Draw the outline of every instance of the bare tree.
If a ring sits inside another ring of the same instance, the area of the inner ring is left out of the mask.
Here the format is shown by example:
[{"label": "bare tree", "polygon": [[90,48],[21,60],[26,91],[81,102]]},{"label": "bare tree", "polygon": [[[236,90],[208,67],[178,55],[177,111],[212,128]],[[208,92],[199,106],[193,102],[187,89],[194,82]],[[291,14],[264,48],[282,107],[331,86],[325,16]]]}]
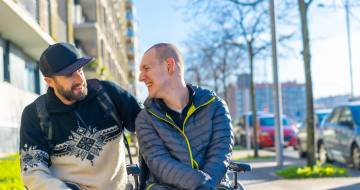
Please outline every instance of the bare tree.
[{"label": "bare tree", "polygon": [[230,77],[233,76],[238,68],[239,62],[241,55],[238,50],[233,48],[233,46],[228,43],[229,36],[229,32],[223,31],[227,29],[223,28],[221,32],[208,30],[204,32],[195,32],[193,36],[185,43],[188,48],[187,61],[188,67],[187,72],[187,76],[190,80],[195,81],[211,88],[217,93],[222,95],[227,102],[227,88],[228,82]]},{"label": "bare tree", "polygon": [[219,93],[218,85],[219,81],[219,73],[214,58],[214,48],[208,44],[208,41],[204,39],[204,33],[194,33],[197,34],[193,36],[185,43],[188,51],[186,58],[187,67],[185,75],[188,80],[193,81],[198,85],[204,85],[202,86],[213,88],[216,93]]},{"label": "bare tree", "polygon": [[303,40],[302,39],[303,45],[303,56],[305,72],[306,88],[306,110],[307,116],[306,114],[307,132],[307,166],[311,166],[315,165],[316,161],[315,156],[315,143],[314,122],[313,95],[312,88],[311,65],[311,61],[310,44],[308,27],[307,18],[308,9],[311,4],[314,0],[307,0],[309,1],[302,0],[298,0],[299,9],[301,22],[301,28]]},{"label": "bare tree", "polygon": [[268,15],[268,11],[265,1],[258,1],[254,4],[249,5],[245,5],[245,6],[237,1],[229,1],[228,5],[225,4],[223,10],[228,11],[225,13],[221,13],[219,17],[227,18],[226,19],[233,29],[233,34],[234,38],[227,41],[233,47],[242,49],[246,52],[250,69],[250,90],[251,104],[253,129],[253,137],[254,157],[258,157],[258,143],[257,138],[258,134],[257,130],[258,128],[255,91],[254,76],[254,62],[255,56],[269,48],[271,44],[269,38],[265,37],[264,34],[269,34],[269,25],[267,22]]},{"label": "bare tree", "polygon": [[[254,66],[256,58],[270,57],[270,49],[271,45],[269,21],[268,1],[262,0],[210,0],[194,0],[189,3],[187,10],[193,10],[196,15],[203,14],[209,17],[211,21],[221,23],[228,28],[231,28],[230,33],[225,41],[225,43],[236,49],[243,51],[247,56],[247,60],[250,70],[250,90],[252,117],[254,125],[253,130],[253,137],[254,156],[258,158],[257,125],[257,116],[254,77]],[[291,32],[287,34],[279,34],[279,40],[286,40],[291,38],[295,33]],[[283,0],[284,4],[282,8],[289,9],[290,5],[292,5],[291,1]],[[287,17],[283,15],[279,15],[282,20],[287,21]],[[280,11],[278,12],[286,13],[290,11]]]}]

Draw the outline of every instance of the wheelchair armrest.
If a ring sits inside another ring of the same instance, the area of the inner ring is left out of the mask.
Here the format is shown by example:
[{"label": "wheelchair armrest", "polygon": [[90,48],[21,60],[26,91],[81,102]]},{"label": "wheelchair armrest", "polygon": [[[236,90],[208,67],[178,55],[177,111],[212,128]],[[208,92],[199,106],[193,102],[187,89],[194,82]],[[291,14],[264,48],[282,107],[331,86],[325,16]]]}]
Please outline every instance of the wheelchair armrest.
[{"label": "wheelchair armrest", "polygon": [[241,163],[236,161],[230,161],[229,167],[228,167],[230,171],[239,172],[244,172],[251,171],[252,169],[250,165],[245,163]]},{"label": "wheelchair armrest", "polygon": [[130,164],[132,165],[127,165],[126,167],[128,176],[129,175],[138,175],[136,176],[140,175],[140,167],[136,164]]}]

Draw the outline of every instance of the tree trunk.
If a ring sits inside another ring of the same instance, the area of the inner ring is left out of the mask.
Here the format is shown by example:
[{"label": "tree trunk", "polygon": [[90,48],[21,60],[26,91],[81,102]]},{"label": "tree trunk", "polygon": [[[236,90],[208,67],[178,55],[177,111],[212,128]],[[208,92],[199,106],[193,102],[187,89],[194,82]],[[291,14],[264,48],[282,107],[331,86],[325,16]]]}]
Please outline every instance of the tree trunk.
[{"label": "tree trunk", "polygon": [[315,165],[316,160],[315,159],[315,143],[314,124],[314,120],[313,99],[312,84],[311,73],[311,69],[310,60],[311,62],[309,35],[308,31],[307,16],[307,12],[309,4],[306,4],[304,0],[298,0],[298,3],[300,12],[301,22],[301,26],[303,42],[303,56],[305,72],[306,86],[306,107],[307,113],[306,117],[307,131],[307,166],[311,166]]},{"label": "tree trunk", "polygon": [[258,125],[257,122],[256,103],[255,89],[254,78],[254,69],[253,60],[254,56],[253,52],[252,43],[250,42],[248,42],[248,52],[250,67],[250,95],[251,99],[252,115],[253,139],[254,157],[258,157],[258,146],[257,129]]},{"label": "tree trunk", "polygon": [[227,76],[226,75],[226,63],[227,65],[226,58],[227,58],[226,55],[224,55],[223,60],[222,75],[222,81],[223,85],[222,83],[224,94],[224,96],[225,102],[229,103],[228,100],[227,90],[226,77],[229,77]]}]

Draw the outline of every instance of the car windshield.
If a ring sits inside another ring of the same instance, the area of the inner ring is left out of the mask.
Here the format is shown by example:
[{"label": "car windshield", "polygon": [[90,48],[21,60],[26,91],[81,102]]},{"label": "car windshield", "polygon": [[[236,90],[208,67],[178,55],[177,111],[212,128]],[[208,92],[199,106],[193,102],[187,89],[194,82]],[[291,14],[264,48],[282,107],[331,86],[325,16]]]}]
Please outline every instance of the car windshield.
[{"label": "car windshield", "polygon": [[[274,117],[262,117],[264,118],[260,118],[260,125],[263,126],[274,126]],[[289,125],[289,121],[287,119],[283,118],[282,121],[282,123],[285,127],[285,125]]]},{"label": "car windshield", "polygon": [[353,114],[353,120],[355,121],[356,125],[360,125],[360,106],[351,106],[352,116]]}]

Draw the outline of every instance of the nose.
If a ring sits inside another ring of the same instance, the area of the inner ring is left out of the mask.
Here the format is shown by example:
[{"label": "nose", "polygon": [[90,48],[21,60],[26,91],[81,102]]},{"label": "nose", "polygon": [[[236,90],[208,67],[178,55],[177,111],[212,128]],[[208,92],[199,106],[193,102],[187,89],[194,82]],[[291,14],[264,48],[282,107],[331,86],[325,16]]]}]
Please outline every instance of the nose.
[{"label": "nose", "polygon": [[145,76],[143,72],[140,72],[139,77],[139,81],[142,82],[145,80]]},{"label": "nose", "polygon": [[73,73],[72,76],[74,79],[75,83],[83,84],[81,83],[83,83],[85,79],[84,77],[83,70],[81,69],[79,69]]}]

